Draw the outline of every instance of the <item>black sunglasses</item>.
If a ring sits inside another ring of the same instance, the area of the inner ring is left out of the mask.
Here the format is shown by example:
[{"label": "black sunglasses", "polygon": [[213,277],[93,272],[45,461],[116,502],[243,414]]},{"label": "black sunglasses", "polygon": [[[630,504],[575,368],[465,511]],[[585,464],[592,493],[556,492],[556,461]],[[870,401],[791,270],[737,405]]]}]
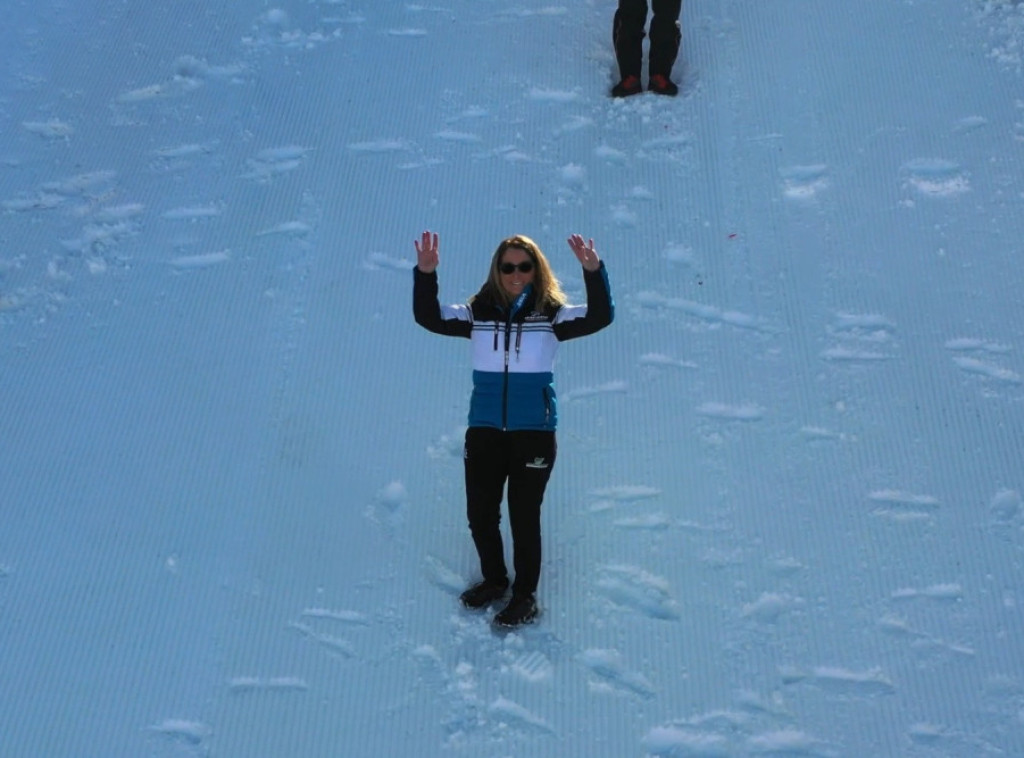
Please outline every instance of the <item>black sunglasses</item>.
[{"label": "black sunglasses", "polygon": [[511,274],[517,270],[522,273],[528,273],[532,271],[534,267],[533,261],[523,261],[517,264],[506,262],[500,264],[499,269],[502,274]]}]

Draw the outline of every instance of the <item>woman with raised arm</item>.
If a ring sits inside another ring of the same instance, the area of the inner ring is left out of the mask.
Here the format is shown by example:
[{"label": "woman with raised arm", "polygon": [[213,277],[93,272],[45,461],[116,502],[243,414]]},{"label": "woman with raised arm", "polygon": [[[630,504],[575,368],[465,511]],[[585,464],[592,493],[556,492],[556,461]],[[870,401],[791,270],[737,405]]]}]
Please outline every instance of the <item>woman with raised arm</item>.
[{"label": "woman with raised arm", "polygon": [[606,270],[591,241],[573,233],[567,243],[582,266],[587,305],[569,305],[549,262],[535,242],[521,234],[502,240],[491,258],[487,280],[467,304],[441,305],[438,298],[439,235],[426,231],[416,243],[417,263],[414,272],[413,310],[416,322],[431,332],[471,339],[473,383],[464,451],[465,481],[469,527],[480,561],[482,579],[463,592],[460,599],[467,608],[480,609],[505,598],[510,584],[500,530],[501,506],[506,481],[508,514],[513,542],[514,578],[510,600],[494,618],[496,625],[512,627],[532,622],[538,614],[536,599],[541,563],[540,511],[545,489],[555,461],[557,409],[552,373],[559,342],[592,334],[613,322],[614,310]]}]

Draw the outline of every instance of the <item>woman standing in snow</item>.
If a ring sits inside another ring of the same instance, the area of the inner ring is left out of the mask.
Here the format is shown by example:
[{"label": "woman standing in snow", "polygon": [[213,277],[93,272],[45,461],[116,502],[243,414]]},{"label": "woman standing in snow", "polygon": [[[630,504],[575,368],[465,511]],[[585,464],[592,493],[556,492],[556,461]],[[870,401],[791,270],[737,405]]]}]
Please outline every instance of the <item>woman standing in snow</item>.
[{"label": "woman standing in snow", "polygon": [[502,240],[492,257],[487,280],[467,305],[439,305],[436,268],[439,262],[439,236],[426,231],[416,243],[417,265],[414,270],[413,310],[416,322],[431,332],[472,340],[473,385],[464,453],[468,524],[479,556],[483,579],[462,593],[460,600],[468,608],[482,608],[504,597],[510,585],[500,530],[501,502],[506,480],[508,485],[508,511],[513,543],[515,578],[509,603],[493,618],[497,625],[515,626],[533,621],[538,612],[535,596],[541,567],[540,508],[555,459],[557,411],[552,374],[558,342],[591,334],[613,322],[614,308],[605,268],[592,243],[574,233],[567,242],[583,268],[587,305],[569,305],[546,257],[532,239],[519,235]]}]

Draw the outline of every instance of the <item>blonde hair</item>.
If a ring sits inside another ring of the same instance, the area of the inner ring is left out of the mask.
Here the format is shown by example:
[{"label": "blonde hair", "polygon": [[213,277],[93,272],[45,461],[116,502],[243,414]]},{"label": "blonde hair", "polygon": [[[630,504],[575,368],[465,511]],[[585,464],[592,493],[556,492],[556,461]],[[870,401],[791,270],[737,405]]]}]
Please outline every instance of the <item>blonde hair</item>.
[{"label": "blonde hair", "polygon": [[537,244],[530,238],[524,235],[514,235],[503,240],[496,249],[491,259],[488,278],[475,297],[489,296],[496,301],[508,305],[511,300],[501,284],[499,268],[503,254],[510,248],[517,248],[525,251],[534,264],[534,276],[532,284],[536,298],[536,307],[541,310],[547,307],[559,307],[567,303],[567,297],[563,291],[561,285],[550,264]]}]

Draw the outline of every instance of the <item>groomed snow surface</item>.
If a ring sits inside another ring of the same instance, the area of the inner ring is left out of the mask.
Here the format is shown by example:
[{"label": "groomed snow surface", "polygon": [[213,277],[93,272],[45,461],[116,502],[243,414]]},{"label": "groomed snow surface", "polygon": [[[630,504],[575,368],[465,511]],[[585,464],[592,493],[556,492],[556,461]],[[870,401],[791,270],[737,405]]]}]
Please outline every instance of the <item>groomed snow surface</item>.
[{"label": "groomed snow surface", "polygon": [[[222,758],[681,756],[689,758],[1019,758],[1024,755],[1024,72],[1024,4],[991,0],[687,0],[676,98],[612,99],[611,0],[436,0],[265,0],[70,3],[42,0],[7,7],[0,35],[0,732],[4,758]],[[575,231],[593,239],[607,264],[618,309],[614,325],[561,349],[559,456],[544,508],[545,556],[537,626],[500,636],[456,599],[478,572],[463,513],[461,444],[470,380],[468,343],[427,334],[411,320],[413,241],[426,228],[441,233],[441,298],[459,303],[477,290],[498,240],[522,232],[543,246],[576,303],[583,280],[564,239]]]}]

